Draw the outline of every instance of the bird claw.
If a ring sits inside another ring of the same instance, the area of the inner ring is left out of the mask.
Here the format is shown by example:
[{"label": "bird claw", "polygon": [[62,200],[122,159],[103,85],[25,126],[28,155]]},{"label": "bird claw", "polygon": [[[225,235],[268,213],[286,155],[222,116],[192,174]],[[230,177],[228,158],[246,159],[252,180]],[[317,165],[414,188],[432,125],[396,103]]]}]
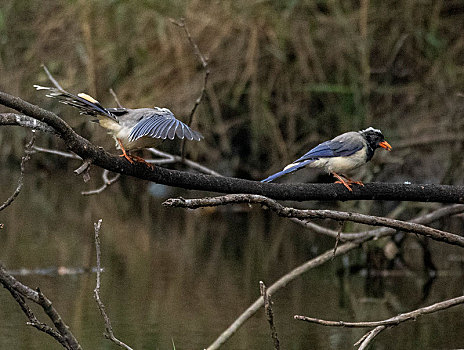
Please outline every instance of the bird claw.
[{"label": "bird claw", "polygon": [[356,181],[349,178],[344,175],[339,175],[335,173],[333,173],[331,174],[339,180],[334,182],[337,183],[339,183],[344,185],[351,193],[352,191],[352,189],[350,185],[355,184],[359,185],[363,187],[364,187],[364,183],[363,185],[362,181]]},{"label": "bird claw", "polygon": [[339,180],[338,180],[333,183],[338,184],[342,184],[351,192],[353,191],[349,184],[347,182]]},{"label": "bird claw", "polygon": [[125,158],[132,164],[134,164],[134,162],[138,162],[146,164],[149,168],[153,170],[154,169],[154,165],[149,163],[143,158],[138,156],[133,155],[129,155],[126,153],[124,153],[119,156]]}]

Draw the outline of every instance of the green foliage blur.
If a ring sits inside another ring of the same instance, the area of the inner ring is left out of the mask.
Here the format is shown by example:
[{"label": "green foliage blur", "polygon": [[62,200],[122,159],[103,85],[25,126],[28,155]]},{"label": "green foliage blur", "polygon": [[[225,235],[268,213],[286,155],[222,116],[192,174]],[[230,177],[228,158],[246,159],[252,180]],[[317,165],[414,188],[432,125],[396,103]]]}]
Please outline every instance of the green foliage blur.
[{"label": "green foliage blur", "polygon": [[[463,133],[464,81],[464,38],[462,34],[464,19],[464,4],[459,1],[312,1],[308,0],[268,1],[256,0],[214,1],[210,0],[140,1],[106,0],[27,1],[3,0],[0,9],[0,89],[56,112],[85,137],[109,150],[114,149],[113,140],[70,107],[52,101],[32,88],[33,83],[50,85],[40,65],[45,64],[62,86],[72,92],[86,91],[106,106],[116,105],[108,89],[113,88],[123,105],[129,107],[161,106],[170,108],[180,119],[186,120],[203,84],[203,70],[183,31],[168,19],[184,17],[193,38],[209,61],[211,72],[206,96],[196,114],[193,126],[205,135],[205,142],[188,144],[189,157],[226,175],[259,179],[279,169],[318,143],[346,131],[363,129],[369,126],[380,128],[395,150],[395,143],[442,134]],[[405,150],[378,157],[379,169],[387,179],[450,183],[462,182],[462,141]],[[1,128],[0,133],[0,159],[20,158],[25,131],[18,128]],[[40,144],[51,147],[63,147],[50,136],[43,136]],[[180,145],[164,143],[160,149],[178,153]]]}]

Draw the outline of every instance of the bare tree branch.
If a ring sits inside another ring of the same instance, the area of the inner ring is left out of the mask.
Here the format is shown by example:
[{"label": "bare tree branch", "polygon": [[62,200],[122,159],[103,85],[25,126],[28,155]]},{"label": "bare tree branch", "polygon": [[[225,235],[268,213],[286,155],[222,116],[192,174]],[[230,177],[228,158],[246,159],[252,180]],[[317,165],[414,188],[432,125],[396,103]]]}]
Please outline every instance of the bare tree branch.
[{"label": "bare tree branch", "polygon": [[[435,221],[435,217],[451,216],[463,213],[464,211],[464,204],[456,204],[454,205],[446,206],[438,209],[430,213],[407,221],[415,223],[423,224]],[[358,240],[367,236],[372,236],[375,238],[380,238],[395,233],[397,230],[385,227],[354,233],[340,233],[340,241],[349,241]],[[307,220],[304,220],[296,218],[291,218],[289,219],[315,232],[329,236],[336,239],[338,235],[338,231],[332,230],[316,224]]]},{"label": "bare tree branch", "polygon": [[411,320],[415,320],[420,316],[444,310],[454,306],[460,305],[464,303],[464,296],[460,296],[443,301],[405,313],[403,313],[385,320],[372,322],[355,322],[335,321],[331,321],[297,315],[293,316],[295,320],[300,320],[325,326],[338,327],[358,328],[375,327],[374,329],[369,332],[354,345],[361,344],[360,349],[365,349],[369,343],[374,337],[389,326],[396,326],[403,322]]},{"label": "bare tree branch", "polygon": [[104,170],[102,174],[103,183],[104,184],[100,187],[96,189],[87,191],[82,191],[81,194],[86,196],[99,194],[101,193],[108,187],[114,183],[120,178],[120,174],[116,174],[111,180],[108,176],[109,175],[109,171],[105,169]]},{"label": "bare tree branch", "polygon": [[[35,291],[27,286],[17,281],[14,277],[7,273],[3,266],[0,265],[0,283],[7,289],[8,289],[30,321],[30,324],[39,330],[49,334],[62,344],[66,349],[75,350],[81,350],[81,347],[78,342],[62,319],[60,315],[52,305],[51,301],[41,292],[39,288]],[[42,323],[38,322],[32,313],[29,307],[25,306],[25,302],[24,298],[25,298],[39,305],[55,326],[57,331],[54,330]]]},{"label": "bare tree branch", "polygon": [[299,201],[314,200],[382,200],[434,202],[449,203],[464,203],[464,186],[453,186],[429,184],[420,185],[408,184],[368,183],[364,187],[353,186],[353,192],[348,191],[342,186],[338,184],[286,184],[264,183],[242,179],[215,176],[172,170],[159,167],[152,169],[143,164],[132,164],[121,158],[110,154],[102,149],[93,145],[89,141],[77,134],[61,119],[53,113],[31,104],[16,97],[0,92],[0,103],[45,123],[56,130],[64,141],[68,149],[85,159],[89,159],[93,164],[116,173],[132,176],[161,184],[183,188],[223,193],[245,193],[261,195],[278,200],[295,200]]},{"label": "bare tree branch", "polygon": [[53,134],[58,136],[58,133],[51,127],[46,124],[28,116],[23,114],[11,113],[0,113],[0,125],[11,126],[20,126],[34,130],[36,130],[47,133]]},{"label": "bare tree branch", "polygon": [[[297,267],[272,284],[268,289],[268,293],[273,294],[304,273],[333,259],[333,250],[331,249],[313,259],[312,259]],[[206,349],[209,350],[216,350],[222,345],[253,315],[263,306],[263,298],[259,298],[251,305]],[[414,219],[414,221],[426,224],[457,213],[457,209],[464,210],[464,206],[448,206],[450,207],[441,208],[430,213],[421,216]],[[359,247],[364,243],[372,239],[383,237],[379,235],[365,235],[364,237],[352,242],[345,243],[339,246],[336,251],[335,256],[341,256]],[[390,235],[393,230],[387,229],[391,232],[385,232],[384,236]]]},{"label": "bare tree branch", "polygon": [[18,178],[18,183],[16,188],[12,195],[0,206],[0,211],[4,210],[7,207],[14,201],[19,194],[21,190],[23,185],[25,168],[27,162],[30,158],[31,150],[35,141],[35,130],[32,130],[32,135],[30,141],[26,144],[24,154],[21,160],[20,170],[20,174]]},{"label": "bare tree branch", "polygon": [[428,314],[447,309],[454,306],[459,305],[464,303],[464,296],[461,296],[443,301],[405,313],[403,313],[385,320],[370,322],[356,322],[334,321],[329,321],[305,316],[295,315],[294,319],[325,326],[355,328],[361,328],[383,326],[395,326],[403,322],[410,320],[415,320],[420,316]]},{"label": "bare tree branch", "polygon": [[302,219],[325,219],[327,218],[339,221],[350,221],[375,226],[380,226],[392,228],[398,230],[420,234],[435,240],[458,246],[464,247],[464,237],[415,223],[381,217],[349,212],[344,212],[329,210],[305,210],[286,207],[271,199],[263,196],[243,194],[233,194],[216,197],[209,197],[197,199],[186,199],[180,198],[176,199],[172,198],[165,201],[163,205],[167,206],[193,209],[201,207],[243,203],[256,204],[267,207],[282,217],[290,217]]},{"label": "bare tree branch", "polygon": [[280,343],[278,338],[276,329],[274,323],[274,319],[272,307],[272,301],[271,296],[267,291],[266,287],[263,281],[259,281],[260,287],[260,292],[263,299],[265,314],[270,326],[271,333],[271,337],[273,341],[274,347],[275,350],[279,350],[280,348]]},{"label": "bare tree branch", "polygon": [[105,311],[105,307],[101,299],[99,294],[101,281],[101,256],[100,241],[99,234],[102,222],[100,218],[98,222],[94,224],[95,237],[96,255],[97,266],[96,281],[96,286],[94,290],[94,297],[98,306],[100,312],[104,320],[105,324],[105,331],[104,336],[119,346],[128,350],[132,350],[133,349],[115,337],[112,327],[110,319]]},{"label": "bare tree branch", "polygon": [[21,308],[23,312],[29,320],[28,325],[30,325],[38,330],[50,335],[58,341],[63,347],[69,349],[68,345],[63,337],[57,332],[46,324],[39,321],[36,317],[33,312],[26,303],[23,297],[14,289],[10,286],[6,284],[4,286],[10,293]]}]

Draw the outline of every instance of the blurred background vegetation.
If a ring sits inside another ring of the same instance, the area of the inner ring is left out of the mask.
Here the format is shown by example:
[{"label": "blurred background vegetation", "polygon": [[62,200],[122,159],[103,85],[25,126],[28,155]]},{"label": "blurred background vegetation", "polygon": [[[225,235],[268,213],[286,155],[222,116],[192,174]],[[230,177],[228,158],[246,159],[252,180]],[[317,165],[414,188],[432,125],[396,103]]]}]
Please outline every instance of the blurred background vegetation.
[{"label": "blurred background vegetation", "polygon": [[[188,147],[190,157],[226,175],[260,179],[291,161],[316,144],[344,132],[373,126],[381,129],[394,148],[399,143],[450,133],[456,135],[464,131],[464,98],[458,94],[464,91],[464,4],[460,1],[311,1],[307,0],[269,1],[212,1],[208,0],[144,1],[103,0],[99,1],[29,1],[3,0],[0,9],[0,89],[58,113],[84,136],[109,150],[114,149],[113,140],[74,110],[46,98],[31,87],[35,83],[45,85],[49,83],[41,67],[45,63],[64,88],[72,92],[86,91],[108,107],[115,104],[108,90],[112,87],[125,107],[166,106],[185,121],[201,89],[204,73],[182,29],[172,24],[168,19],[184,17],[194,39],[209,61],[211,72],[206,96],[195,117],[194,126],[206,136],[205,141]],[[414,148],[401,148],[385,157],[377,156],[377,167],[372,167],[379,180],[454,183],[462,183],[462,140]],[[25,132],[19,128],[1,128],[0,133],[0,156],[2,161],[19,161]],[[52,136],[43,136],[39,144],[51,147],[62,147]],[[180,146],[166,143],[161,149],[177,153]]]},{"label": "blurred background vegetation", "polygon": [[[57,113],[80,134],[115,154],[113,139],[71,107],[62,105],[34,90],[33,84],[50,85],[41,65],[45,64],[63,87],[73,93],[88,92],[106,106],[116,105],[109,91],[112,87],[125,107],[166,106],[185,122],[202,87],[204,72],[183,31],[168,20],[184,17],[195,42],[209,60],[210,74],[206,94],[196,114],[193,127],[204,134],[205,141],[187,144],[188,157],[225,175],[262,180],[317,144],[346,131],[374,127],[382,129],[394,152],[379,152],[358,178],[370,181],[464,184],[464,104],[464,3],[458,0],[438,1],[226,0],[125,1],[121,0],[50,0],[38,1],[0,0],[0,89]],[[141,324],[161,334],[160,348],[170,348],[173,339],[184,348],[205,347],[258,295],[258,280],[273,281],[299,264],[334,246],[331,239],[309,234],[300,227],[262,211],[250,211],[246,206],[231,214],[228,210],[194,212],[161,208],[159,195],[201,196],[205,193],[161,188],[148,183],[124,177],[100,196],[82,197],[78,191],[101,186],[100,169],[92,168],[91,183],[85,184],[70,175],[79,162],[47,154],[34,154],[27,166],[26,183],[17,201],[0,218],[5,227],[0,233],[3,247],[0,258],[9,268],[57,266],[91,266],[94,258],[91,222],[104,218],[103,252],[108,270],[103,292],[124,332],[128,312]],[[312,272],[278,296],[276,305],[284,342],[303,342],[293,348],[342,348],[360,338],[359,332],[312,329],[313,338],[303,326],[294,337],[296,327],[282,315],[305,311],[328,318],[375,319],[402,312],[452,296],[462,290],[462,251],[431,242],[434,265],[444,273],[432,289],[416,271],[424,270],[428,241],[399,233],[394,239],[401,250],[402,264],[414,273],[387,278],[374,287],[359,273],[354,279],[343,272],[354,266],[383,269],[394,265],[389,258],[378,259],[387,240],[377,241],[325,268]],[[76,278],[31,277],[30,284],[46,287],[47,295],[65,310],[65,318],[74,320],[70,326],[86,342],[104,340],[95,324],[102,323],[91,298],[92,274]],[[399,338],[386,336],[383,341],[398,349],[456,347],[463,338],[457,331],[450,336],[449,327],[460,323],[461,315],[457,312],[433,319],[429,327],[415,321]],[[27,130],[17,127],[0,127],[0,192],[4,201],[16,186]],[[327,203],[356,211],[407,219],[436,207],[433,203],[363,202]],[[0,317],[4,325],[17,325],[17,334],[7,327],[0,328],[0,347],[16,348],[24,328],[22,316],[4,292],[6,309]],[[239,332],[231,348],[257,348],[268,339],[268,325],[259,319],[259,340],[254,325]],[[282,178],[282,181],[334,181],[317,170]],[[37,146],[64,149],[63,143],[51,135],[38,134]],[[436,227],[462,234],[462,217],[440,221]],[[189,323],[195,330],[185,333],[178,320],[199,314],[204,320]],[[135,344],[145,340],[145,327],[139,334],[129,331],[128,343]],[[179,154],[180,142],[165,142],[159,149]],[[388,310],[383,301],[390,293],[398,308]],[[347,223],[344,232],[361,230],[366,227]],[[119,302],[126,299],[128,289],[136,309]],[[36,330],[30,330],[33,341],[23,340],[32,349],[37,340]],[[70,283],[77,283],[81,297],[75,299]],[[95,315],[89,323],[86,308]],[[302,310],[303,300],[314,303]],[[337,229],[338,223],[322,223]],[[191,313],[191,305],[201,305]],[[312,338],[321,339],[317,347]],[[37,344],[36,349],[51,348]],[[146,309],[152,314],[147,322]]]}]

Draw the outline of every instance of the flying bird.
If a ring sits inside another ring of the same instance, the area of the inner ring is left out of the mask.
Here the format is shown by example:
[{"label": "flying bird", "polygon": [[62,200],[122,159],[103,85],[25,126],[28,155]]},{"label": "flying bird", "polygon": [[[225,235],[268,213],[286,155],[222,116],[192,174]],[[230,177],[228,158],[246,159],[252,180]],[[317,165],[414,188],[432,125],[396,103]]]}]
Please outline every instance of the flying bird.
[{"label": "flying bird", "polygon": [[83,114],[89,115],[97,118],[96,121],[111,134],[116,141],[116,148],[120,149],[123,153],[121,156],[125,157],[132,164],[134,160],[145,162],[143,158],[128,154],[126,152],[147,148],[154,147],[167,138],[171,140],[175,138],[199,141],[203,138],[202,134],[193,130],[187,125],[177,119],[169,109],[160,107],[132,109],[126,108],[105,108],[94,98],[84,93],[80,93],[76,95],[69,93],[52,80],[58,87],[46,87],[34,85],[37,90],[43,90],[47,91],[47,97],[56,98],[62,103],[76,107]]},{"label": "flying bird", "polygon": [[306,166],[320,168],[324,169],[338,179],[337,183],[341,183],[350,191],[352,191],[351,184],[357,184],[363,186],[362,181],[355,181],[343,174],[359,167],[371,160],[376,149],[380,147],[388,151],[392,149],[389,143],[385,140],[384,136],[380,130],[370,127],[366,129],[358,132],[348,132],[340,135],[331,140],[323,142],[312,149],[295,161],[287,166],[281,171],[276,173],[261,181],[262,182],[270,182],[286,174],[294,172]]}]

